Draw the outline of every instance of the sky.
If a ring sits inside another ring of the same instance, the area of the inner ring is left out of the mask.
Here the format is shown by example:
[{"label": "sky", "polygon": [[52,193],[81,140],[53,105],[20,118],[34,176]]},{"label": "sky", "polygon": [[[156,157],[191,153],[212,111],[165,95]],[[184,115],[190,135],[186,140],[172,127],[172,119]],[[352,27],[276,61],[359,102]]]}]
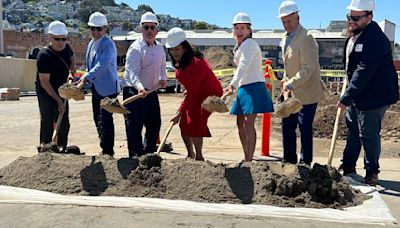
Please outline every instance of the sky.
[{"label": "sky", "polygon": [[[211,24],[215,24],[221,27],[231,27],[232,19],[237,12],[245,12],[250,16],[253,23],[253,29],[276,29],[283,28],[279,18],[277,18],[279,5],[283,0],[266,0],[262,1],[256,0],[198,0],[194,1],[186,0],[114,0],[119,5],[122,1],[136,10],[138,5],[143,4],[150,5],[156,14],[166,14],[183,19],[193,19],[197,21],[204,21]],[[348,10],[345,8],[350,4],[351,0],[295,0],[300,10],[300,21],[303,26],[309,29],[316,28],[326,28],[331,20],[344,20]],[[400,44],[400,0],[376,0],[376,10],[374,13],[374,20],[378,22],[386,19],[396,24],[396,34],[395,41]]]}]

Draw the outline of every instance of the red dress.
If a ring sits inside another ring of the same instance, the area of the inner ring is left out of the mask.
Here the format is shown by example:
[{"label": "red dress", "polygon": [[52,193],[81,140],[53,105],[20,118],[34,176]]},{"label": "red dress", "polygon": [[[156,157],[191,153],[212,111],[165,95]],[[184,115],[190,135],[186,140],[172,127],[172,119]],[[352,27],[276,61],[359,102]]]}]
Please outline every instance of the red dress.
[{"label": "red dress", "polygon": [[196,137],[211,137],[211,135],[207,125],[207,120],[211,113],[201,107],[202,102],[209,96],[222,96],[223,91],[220,82],[213,72],[208,62],[204,59],[194,58],[190,64],[183,70],[177,68],[176,77],[181,84],[185,87],[187,93],[185,98],[181,104],[179,110],[182,113],[179,125],[183,136]]}]

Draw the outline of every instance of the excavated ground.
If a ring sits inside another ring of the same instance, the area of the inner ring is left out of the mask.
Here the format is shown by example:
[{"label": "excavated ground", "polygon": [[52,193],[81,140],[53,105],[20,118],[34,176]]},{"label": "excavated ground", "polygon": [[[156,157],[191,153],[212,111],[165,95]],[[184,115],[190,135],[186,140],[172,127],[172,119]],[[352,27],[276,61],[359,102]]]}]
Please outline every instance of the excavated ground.
[{"label": "excavated ground", "polygon": [[144,156],[139,159],[130,159],[126,158],[114,159],[108,156],[90,156],[66,155],[51,153],[40,153],[32,158],[21,157],[0,170],[0,184],[5,185],[35,189],[70,195],[150,197],[187,200],[202,202],[224,203],[263,204],[284,207],[339,208],[359,205],[366,199],[365,195],[354,189],[344,182],[336,169],[316,164],[311,168],[299,166],[297,171],[285,176],[281,176],[273,173],[266,162],[261,162],[230,164],[218,164],[180,159],[176,160],[163,160],[157,155],[150,155]]}]

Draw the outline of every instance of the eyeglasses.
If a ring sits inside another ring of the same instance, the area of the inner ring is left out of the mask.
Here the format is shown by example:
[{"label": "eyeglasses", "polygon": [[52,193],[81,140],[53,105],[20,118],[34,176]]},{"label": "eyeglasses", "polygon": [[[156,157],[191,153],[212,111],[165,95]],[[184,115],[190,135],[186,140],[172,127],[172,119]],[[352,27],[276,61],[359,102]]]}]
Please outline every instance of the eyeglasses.
[{"label": "eyeglasses", "polygon": [[54,40],[57,41],[67,41],[67,38],[57,38],[53,37]]},{"label": "eyeglasses", "polygon": [[351,21],[349,20],[356,22],[358,22],[362,17],[366,17],[369,15],[367,14],[366,14],[358,16],[352,16],[348,14],[346,16],[348,21]]},{"label": "eyeglasses", "polygon": [[99,32],[103,30],[103,27],[90,27],[90,30],[93,31],[99,31]]},{"label": "eyeglasses", "polygon": [[156,26],[153,25],[151,26],[146,25],[142,27],[146,30],[146,31],[150,29],[153,30],[155,30]]}]

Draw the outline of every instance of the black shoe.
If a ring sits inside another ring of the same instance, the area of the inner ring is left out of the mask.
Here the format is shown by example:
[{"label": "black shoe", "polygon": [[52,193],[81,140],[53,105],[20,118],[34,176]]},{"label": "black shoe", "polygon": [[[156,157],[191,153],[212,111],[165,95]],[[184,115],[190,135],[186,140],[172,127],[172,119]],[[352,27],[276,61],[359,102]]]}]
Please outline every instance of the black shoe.
[{"label": "black shoe", "polygon": [[364,179],[365,183],[371,186],[375,186],[378,182],[379,181],[378,174],[374,173],[366,175],[366,177]]},{"label": "black shoe", "polygon": [[343,171],[343,174],[341,175],[346,176],[352,174],[357,174],[355,167],[349,167],[345,166],[342,164],[341,164],[338,169],[339,171]]}]

